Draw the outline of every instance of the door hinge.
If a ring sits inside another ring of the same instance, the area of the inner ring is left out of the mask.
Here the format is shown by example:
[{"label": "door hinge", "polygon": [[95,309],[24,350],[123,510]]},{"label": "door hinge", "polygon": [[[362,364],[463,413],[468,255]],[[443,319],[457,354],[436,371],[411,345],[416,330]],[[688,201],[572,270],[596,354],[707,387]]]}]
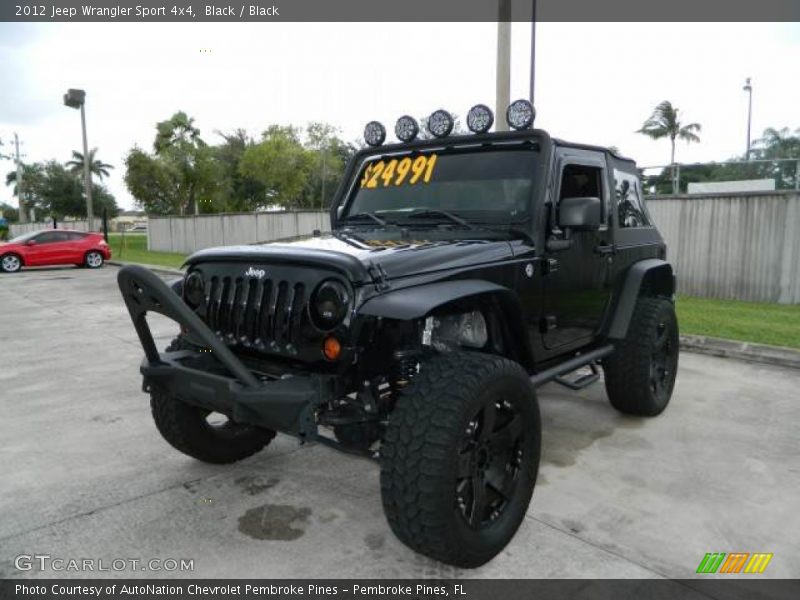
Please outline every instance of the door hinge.
[{"label": "door hinge", "polygon": [[541,333],[546,333],[553,330],[557,327],[557,320],[555,315],[546,315],[541,319],[540,323],[540,327]]},{"label": "door hinge", "polygon": [[554,258],[546,258],[543,263],[543,271],[545,275],[557,272],[559,269],[559,261]]},{"label": "door hinge", "polygon": [[385,291],[390,287],[387,281],[388,276],[383,266],[379,263],[372,263],[367,267],[367,271],[371,277],[375,286],[378,291]]}]

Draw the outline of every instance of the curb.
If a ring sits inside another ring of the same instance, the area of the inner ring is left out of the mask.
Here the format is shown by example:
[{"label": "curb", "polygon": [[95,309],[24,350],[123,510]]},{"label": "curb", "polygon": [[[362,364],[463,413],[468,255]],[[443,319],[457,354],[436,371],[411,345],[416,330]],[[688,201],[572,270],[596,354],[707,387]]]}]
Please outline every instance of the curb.
[{"label": "curb", "polygon": [[680,335],[680,345],[682,350],[726,358],[733,358],[778,366],[800,369],[800,350],[789,348],[695,335]]},{"label": "curb", "polygon": [[115,260],[108,260],[105,264],[121,267],[132,264],[136,264],[146,268],[158,274],[172,276],[183,276],[184,272],[178,269],[174,269],[169,267],[130,262]]}]

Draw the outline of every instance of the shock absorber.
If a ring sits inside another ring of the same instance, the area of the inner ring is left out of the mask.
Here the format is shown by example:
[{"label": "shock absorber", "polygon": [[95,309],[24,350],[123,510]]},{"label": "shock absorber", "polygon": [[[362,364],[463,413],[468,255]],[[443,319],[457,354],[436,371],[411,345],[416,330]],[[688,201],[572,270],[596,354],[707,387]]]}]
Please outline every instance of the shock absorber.
[{"label": "shock absorber", "polygon": [[392,386],[396,392],[408,385],[417,373],[419,368],[419,361],[420,353],[418,349],[414,348],[396,350],[393,354],[393,369]]}]

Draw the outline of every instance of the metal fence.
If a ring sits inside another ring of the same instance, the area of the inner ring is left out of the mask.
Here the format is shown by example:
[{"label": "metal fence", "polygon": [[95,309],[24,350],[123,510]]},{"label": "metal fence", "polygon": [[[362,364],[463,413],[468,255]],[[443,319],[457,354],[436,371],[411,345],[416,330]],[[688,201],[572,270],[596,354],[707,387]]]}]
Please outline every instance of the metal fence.
[{"label": "metal fence", "polygon": [[724,194],[701,196],[692,195],[649,197],[646,205],[668,245],[668,258],[675,266],[678,278],[678,291],[686,295],[788,304],[800,304],[800,192],[781,192]]},{"label": "metal fence", "polygon": [[[52,221],[43,221],[45,222],[25,223],[23,224],[17,223],[9,225],[9,231],[12,238],[22,234],[34,231],[38,231],[48,229],[52,229],[53,225]],[[88,224],[86,220],[80,221],[70,221],[58,222],[58,228],[69,229],[83,232],[88,231]]]},{"label": "metal fence", "polygon": [[[744,161],[732,161],[701,163],[677,163],[670,165],[644,166],[639,168],[645,192],[655,195],[670,195],[691,192],[690,186],[696,183],[720,183],[727,182],[732,184],[745,180],[754,180],[771,181],[774,190],[791,190],[800,191],[800,158],[788,158],[786,159],[755,159]],[[736,185],[732,185],[724,192],[747,191],[734,189]]]},{"label": "metal fence", "polygon": [[207,247],[242,244],[280,239],[294,236],[311,234],[315,230],[326,231],[330,230],[329,213],[320,211],[297,211],[295,212],[274,212],[239,214],[225,214],[159,217],[150,217],[148,223],[148,248],[154,251],[175,252],[187,254]]}]

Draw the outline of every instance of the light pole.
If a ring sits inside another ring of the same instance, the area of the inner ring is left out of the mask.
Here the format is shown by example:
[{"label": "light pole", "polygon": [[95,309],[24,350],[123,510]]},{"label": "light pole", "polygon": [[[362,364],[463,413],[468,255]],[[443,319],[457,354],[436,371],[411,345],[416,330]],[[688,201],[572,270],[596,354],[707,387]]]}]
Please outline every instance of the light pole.
[{"label": "light pole", "polygon": [[532,0],[531,36],[530,83],[530,103],[535,106],[535,67],[536,45],[536,20],[537,2],[536,0]]},{"label": "light pole", "polygon": [[748,77],[742,89],[748,93],[748,107],[747,130],[747,142],[745,158],[748,162],[750,158],[751,138],[751,127],[752,105],[752,89],[751,78]]},{"label": "light pole", "polygon": [[508,127],[504,116],[510,102],[510,71],[511,49],[511,11],[510,0],[498,0],[497,46],[496,69],[496,107],[495,112],[497,116],[495,126],[497,131],[507,131]]},{"label": "light pole", "polygon": [[86,94],[84,90],[76,89],[69,89],[63,98],[64,104],[71,108],[80,109],[83,141],[83,157],[84,179],[86,202],[88,231],[94,231],[94,225],[91,184],[88,147],[85,116],[85,98]]},{"label": "light pole", "polygon": [[23,195],[23,175],[22,164],[20,159],[19,142],[18,134],[14,132],[15,150],[16,176],[16,183],[18,202],[19,206],[18,213],[18,219],[20,223],[28,223],[28,214]]}]

